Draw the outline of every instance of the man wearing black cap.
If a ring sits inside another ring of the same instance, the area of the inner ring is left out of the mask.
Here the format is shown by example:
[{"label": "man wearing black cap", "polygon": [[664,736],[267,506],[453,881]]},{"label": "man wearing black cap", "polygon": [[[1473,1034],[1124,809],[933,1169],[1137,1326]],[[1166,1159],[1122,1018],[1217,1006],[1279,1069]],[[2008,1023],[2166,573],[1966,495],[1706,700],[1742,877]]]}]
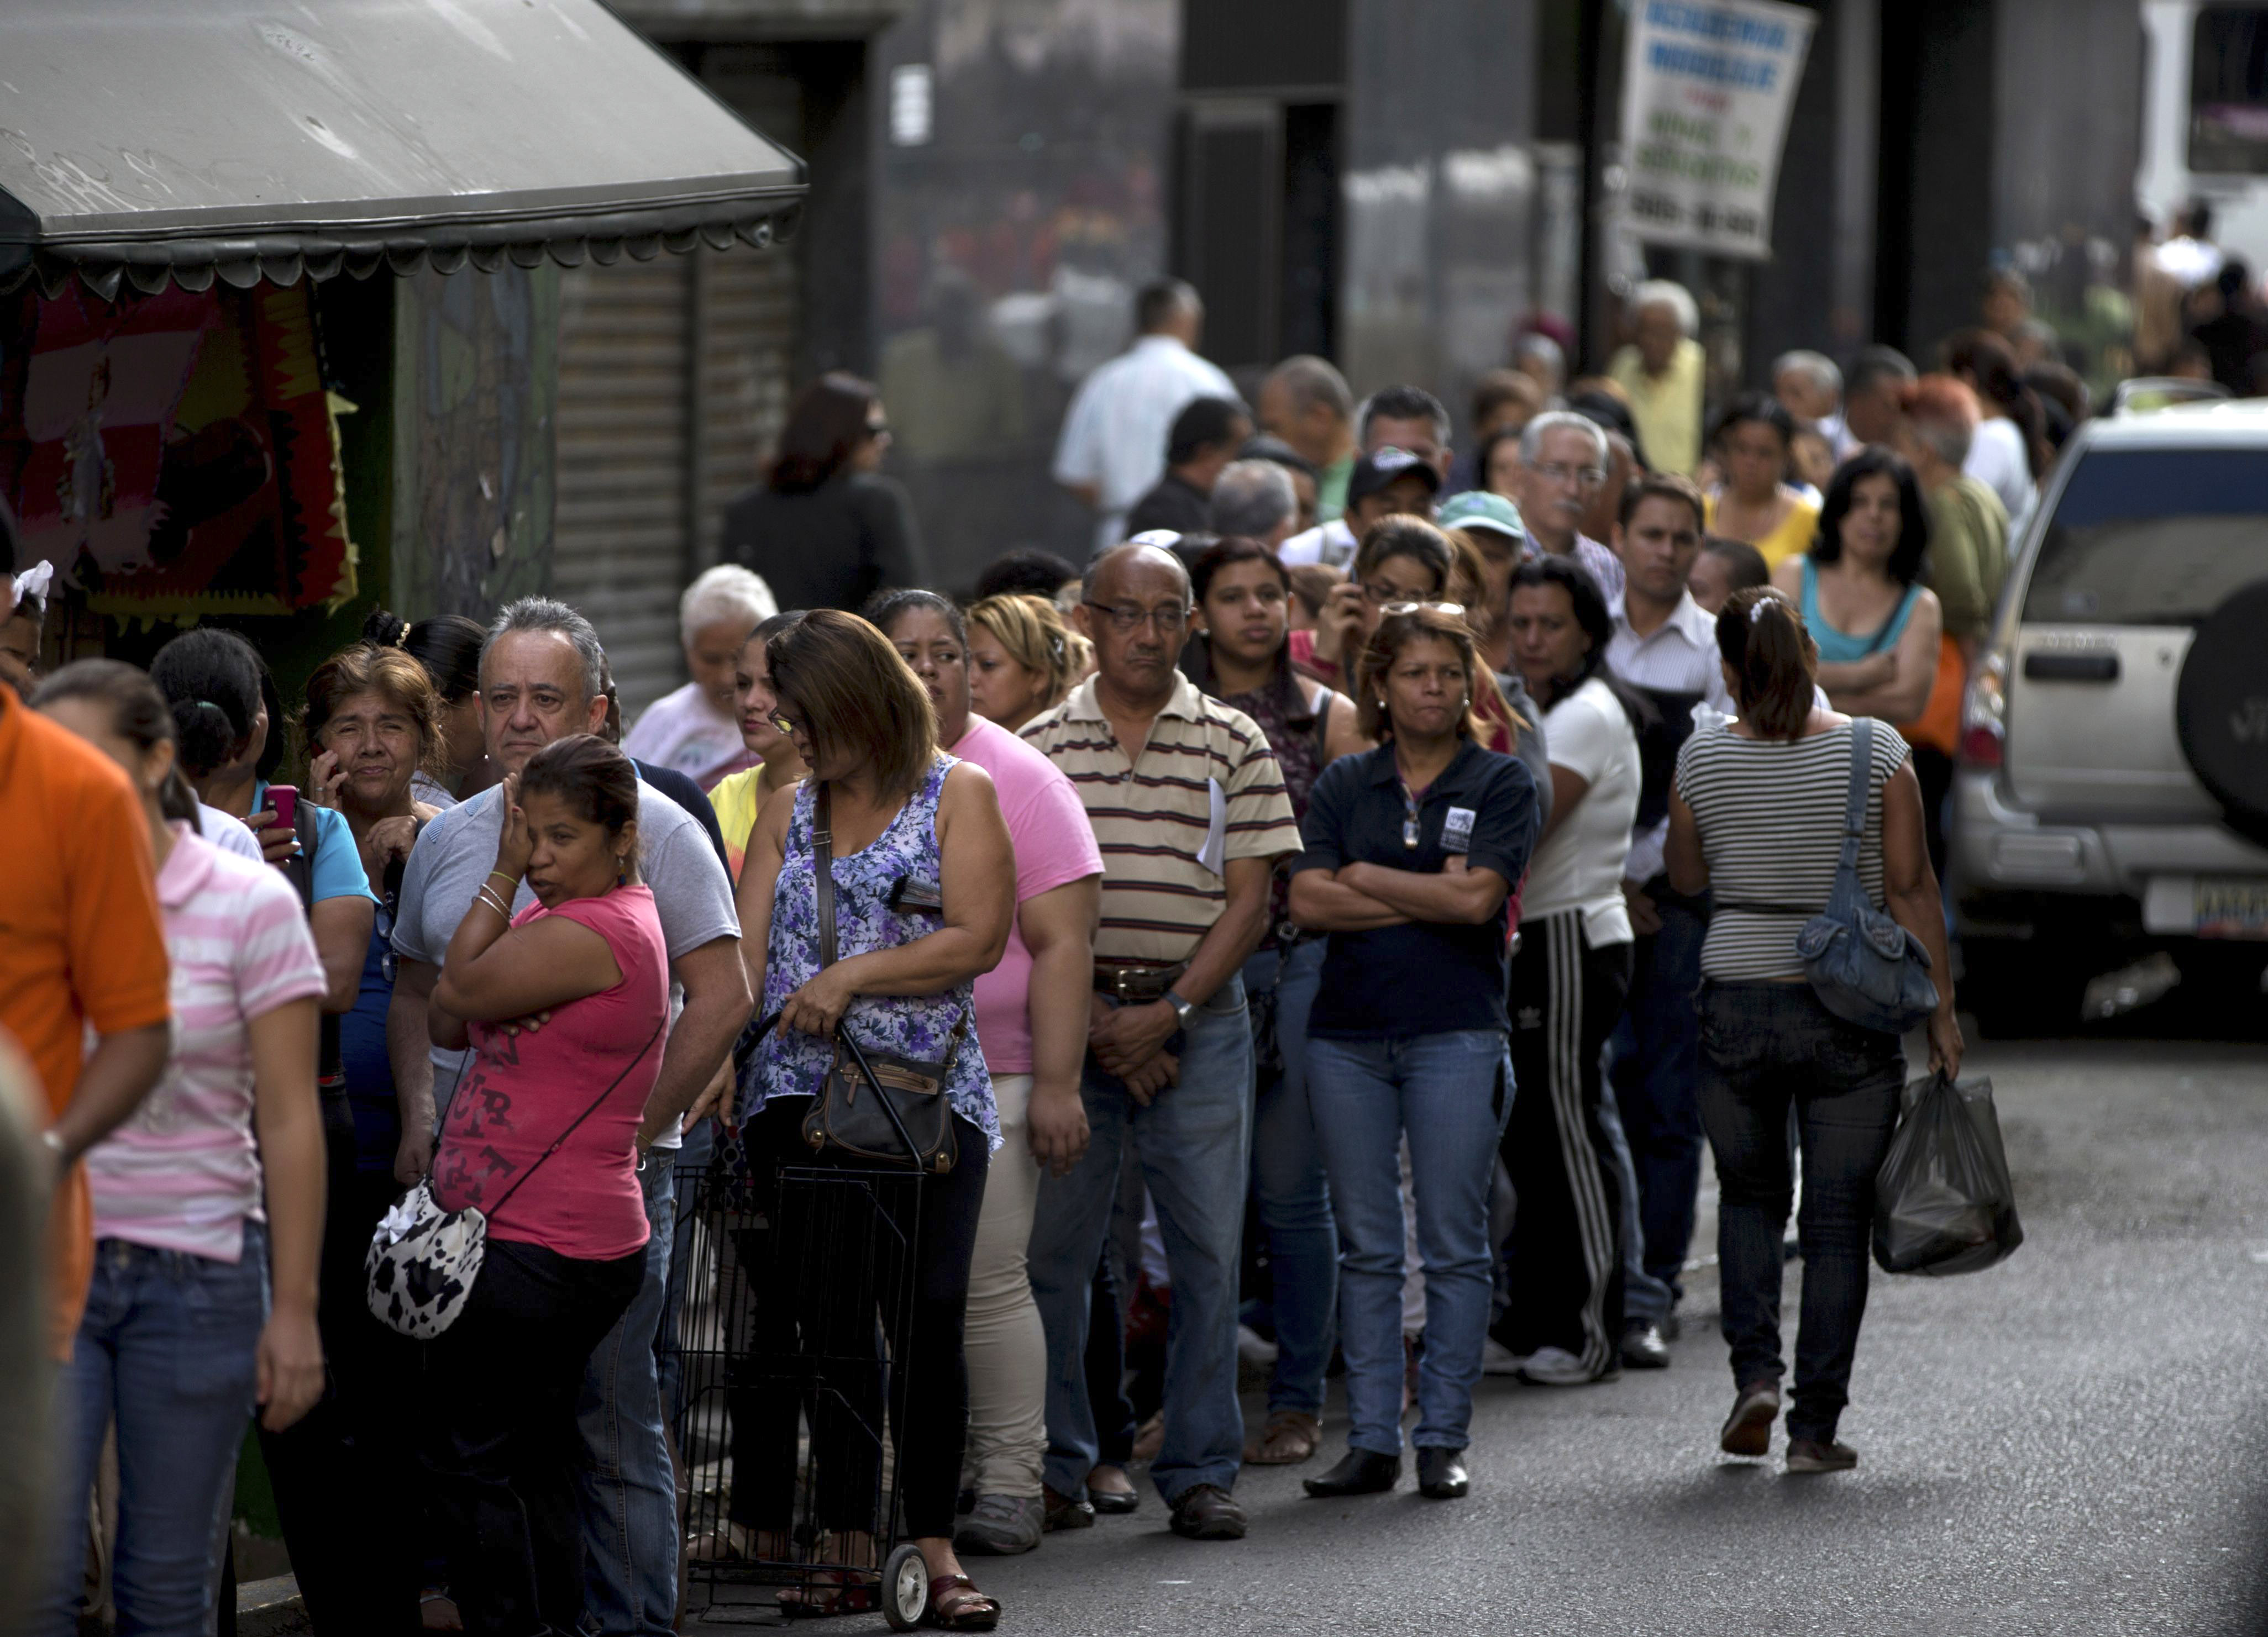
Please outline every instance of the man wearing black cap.
[{"label": "man wearing black cap", "polygon": [[1167,470],[1159,481],[1130,510],[1125,521],[1125,538],[1160,529],[1186,534],[1209,530],[1210,496],[1222,470],[1236,458],[1236,451],[1254,430],[1248,410],[1234,400],[1205,395],[1196,399],[1181,410],[1173,422],[1167,448]]},{"label": "man wearing black cap", "polygon": [[1359,540],[1381,518],[1401,513],[1431,519],[1441,481],[1438,466],[1410,451],[1388,445],[1359,459],[1349,479],[1345,515],[1286,540],[1278,550],[1279,559],[1289,567],[1318,562],[1341,569],[1352,560]]}]

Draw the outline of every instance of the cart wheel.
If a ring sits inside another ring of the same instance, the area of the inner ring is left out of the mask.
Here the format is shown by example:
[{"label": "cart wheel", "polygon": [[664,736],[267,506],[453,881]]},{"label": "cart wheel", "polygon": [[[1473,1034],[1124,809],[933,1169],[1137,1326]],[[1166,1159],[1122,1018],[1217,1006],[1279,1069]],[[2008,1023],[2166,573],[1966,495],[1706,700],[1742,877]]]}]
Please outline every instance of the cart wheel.
[{"label": "cart wheel", "polygon": [[929,1592],[926,1563],[918,1548],[911,1544],[899,1545],[887,1559],[882,1576],[883,1611],[889,1626],[894,1631],[911,1631],[918,1626],[928,1610]]}]

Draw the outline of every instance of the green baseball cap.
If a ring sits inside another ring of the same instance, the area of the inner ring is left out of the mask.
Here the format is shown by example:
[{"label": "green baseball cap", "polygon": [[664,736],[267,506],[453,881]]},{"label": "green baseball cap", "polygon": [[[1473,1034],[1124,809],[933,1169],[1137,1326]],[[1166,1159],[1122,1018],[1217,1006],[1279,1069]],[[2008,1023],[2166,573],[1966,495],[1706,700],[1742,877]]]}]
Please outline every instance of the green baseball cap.
[{"label": "green baseball cap", "polygon": [[1508,538],[1518,545],[1525,545],[1528,537],[1519,510],[1511,501],[1492,492],[1475,490],[1453,496],[1440,505],[1435,520],[1440,527],[1493,532]]}]

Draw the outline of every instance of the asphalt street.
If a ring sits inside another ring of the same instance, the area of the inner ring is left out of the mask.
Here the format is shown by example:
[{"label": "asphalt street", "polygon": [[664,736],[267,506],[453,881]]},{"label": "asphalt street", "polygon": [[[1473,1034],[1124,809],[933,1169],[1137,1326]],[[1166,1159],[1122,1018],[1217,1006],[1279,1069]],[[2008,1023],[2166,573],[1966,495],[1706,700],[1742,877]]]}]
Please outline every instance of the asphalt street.
[{"label": "asphalt street", "polygon": [[[1986,1634],[2263,1632],[2268,1577],[2268,1359],[2261,1316],[2268,1288],[2268,1055],[2258,1046],[2115,1039],[2029,1043],[1977,1050],[1971,1072],[1992,1075],[2029,1242],[2001,1268],[1951,1281],[1876,1275],[1843,1435],[1863,1457],[1855,1474],[1790,1479],[1770,1463],[1722,1457],[1713,1442],[1731,1395],[1712,1267],[1692,1276],[1673,1368],[1573,1391],[1485,1381],[1476,1406],[1473,1495],[1462,1503],[1428,1503],[1413,1492],[1331,1503],[1305,1498],[1299,1479],[1335,1458],[1345,1424],[1335,1393],[1322,1457],[1307,1467],[1247,1470],[1237,1487],[1253,1525],[1241,1544],[1186,1544],[1169,1534],[1154,1492],[1136,1515],[1049,1539],[1031,1556],[971,1565],[1006,1609],[1001,1630],[1054,1633],[1503,1633]],[[1791,1268],[1786,1327],[1793,1332],[1797,1269]],[[864,1615],[828,1629],[882,1628]]]}]

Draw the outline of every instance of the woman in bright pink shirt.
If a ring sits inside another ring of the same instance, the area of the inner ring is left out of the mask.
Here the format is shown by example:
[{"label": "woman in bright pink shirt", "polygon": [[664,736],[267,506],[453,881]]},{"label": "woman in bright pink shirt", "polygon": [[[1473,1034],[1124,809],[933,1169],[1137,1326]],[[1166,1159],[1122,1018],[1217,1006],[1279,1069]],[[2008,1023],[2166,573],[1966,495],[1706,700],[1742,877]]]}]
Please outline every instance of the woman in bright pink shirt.
[{"label": "woman in bright pink shirt", "polygon": [[[648,1230],[637,1175],[637,1130],[659,1070],[668,1008],[667,956],[651,890],[637,883],[637,779],[630,760],[604,739],[577,734],[546,745],[505,788],[497,866],[453,937],[431,1001],[434,1044],[475,1050],[475,1062],[452,1096],[433,1166],[434,1197],[444,1209],[481,1208],[488,1222],[484,1260],[460,1315],[427,1349],[431,1412],[422,1456],[432,1483],[435,1521],[451,1558],[449,1583],[472,1631],[577,1630],[585,1607],[576,1480],[578,1401],[590,1356],[628,1306],[641,1283]],[[514,919],[508,908],[523,875],[539,903]]]},{"label": "woman in bright pink shirt", "polygon": [[1002,960],[974,983],[977,1032],[990,1073],[1004,1141],[986,1178],[971,1266],[964,1333],[969,1382],[969,1423],[964,1466],[976,1501],[955,1536],[959,1549],[1001,1555],[1036,1546],[1044,1525],[1046,1344],[1026,1264],[1042,1167],[1066,1173],[1086,1149],[1089,1129],[1079,1088],[1092,991],[1092,934],[1098,911],[1102,861],[1083,805],[1068,778],[1046,757],[1000,726],[973,714],[963,618],[949,601],[926,591],[889,594],[873,609],[875,621],[922,679],[939,717],[939,744],[990,774],[1015,850],[1017,910]]},{"label": "woman in bright pink shirt", "polygon": [[314,1081],[317,1009],[325,976],[296,893],[276,870],[225,852],[197,833],[196,801],[176,769],[173,709],[144,672],[114,660],[86,660],[63,668],[34,696],[34,708],[118,761],[141,796],[149,820],[168,953],[173,1031],[164,1074],[135,1113],[85,1156],[95,1213],[96,1271],[57,1399],[59,1428],[53,1548],[31,1628],[46,1637],[76,1633],[83,1589],[87,1498],[106,1428],[115,1421],[122,1485],[114,1588],[122,1630],[167,1632],[210,1629],[217,1565],[212,1552],[232,1498],[235,1458],[255,1403],[274,1431],[291,1426],[320,1397],[325,1369],[315,1319],[318,1259],[324,1213],[324,1149]]}]

